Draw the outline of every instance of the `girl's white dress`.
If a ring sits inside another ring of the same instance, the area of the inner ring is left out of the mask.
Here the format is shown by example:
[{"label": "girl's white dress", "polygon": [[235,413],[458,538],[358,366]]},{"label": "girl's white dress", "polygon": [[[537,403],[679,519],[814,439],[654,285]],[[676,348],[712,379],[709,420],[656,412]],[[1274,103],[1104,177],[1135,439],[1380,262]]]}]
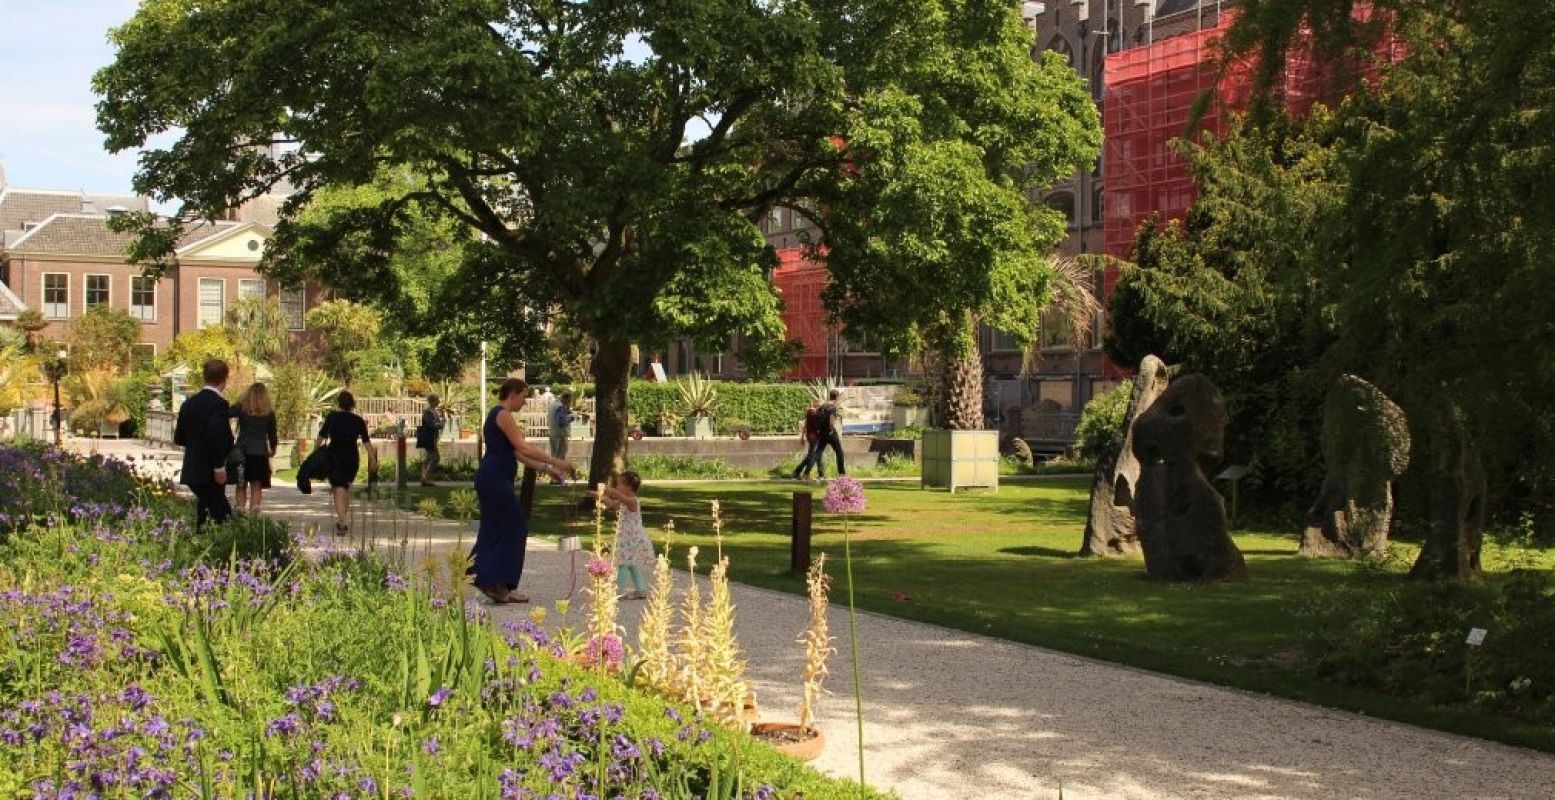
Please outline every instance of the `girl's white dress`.
[{"label": "girl's white dress", "polygon": [[635,566],[643,576],[651,575],[655,565],[655,555],[651,540],[643,524],[640,507],[638,511],[631,511],[623,505],[618,510],[618,525],[613,554],[616,566],[625,565]]}]

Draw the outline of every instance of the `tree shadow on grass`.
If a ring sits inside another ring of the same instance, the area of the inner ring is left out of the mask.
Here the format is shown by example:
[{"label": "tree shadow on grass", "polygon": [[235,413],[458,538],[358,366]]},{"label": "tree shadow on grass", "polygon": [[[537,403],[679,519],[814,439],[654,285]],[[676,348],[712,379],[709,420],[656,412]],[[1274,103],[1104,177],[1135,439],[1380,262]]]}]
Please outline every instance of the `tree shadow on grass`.
[{"label": "tree shadow on grass", "polygon": [[1012,555],[1067,559],[1073,559],[1078,557],[1078,553],[1074,551],[1068,551],[1055,548],[1036,546],[1002,548],[996,552]]}]

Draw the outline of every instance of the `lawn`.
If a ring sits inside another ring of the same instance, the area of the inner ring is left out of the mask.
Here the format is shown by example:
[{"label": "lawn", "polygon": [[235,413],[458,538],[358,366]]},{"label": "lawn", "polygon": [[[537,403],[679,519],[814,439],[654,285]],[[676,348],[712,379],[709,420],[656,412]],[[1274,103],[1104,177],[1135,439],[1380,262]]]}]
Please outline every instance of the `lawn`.
[{"label": "lawn", "polygon": [[[1080,477],[1007,483],[996,493],[948,494],[907,483],[868,483],[869,509],[853,519],[855,580],[860,608],[1115,662],[1555,751],[1555,729],[1460,705],[1441,706],[1320,680],[1305,647],[1309,635],[1325,623],[1314,615],[1313,599],[1338,587],[1382,592],[1401,584],[1415,546],[1399,542],[1394,559],[1380,566],[1296,558],[1296,533],[1240,530],[1234,534],[1253,576],[1248,581],[1208,585],[1174,585],[1145,580],[1141,561],[1077,558],[1087,510],[1089,481]],[[790,495],[807,487],[786,482],[649,485],[645,488],[645,521],[655,533],[672,517],[676,523],[678,548],[712,543],[708,500],[721,500],[733,578],[751,584],[800,594],[803,582],[788,574]],[[588,523],[565,511],[561,490],[541,488],[533,530],[543,536]],[[814,550],[842,557],[842,520],[821,511],[821,488],[814,487],[816,516]],[[1504,570],[1515,556],[1487,542],[1486,568]],[[1537,551],[1531,564],[1524,550],[1515,566],[1549,569],[1551,552]],[[446,499],[448,488],[413,491],[409,505],[428,494]]]}]

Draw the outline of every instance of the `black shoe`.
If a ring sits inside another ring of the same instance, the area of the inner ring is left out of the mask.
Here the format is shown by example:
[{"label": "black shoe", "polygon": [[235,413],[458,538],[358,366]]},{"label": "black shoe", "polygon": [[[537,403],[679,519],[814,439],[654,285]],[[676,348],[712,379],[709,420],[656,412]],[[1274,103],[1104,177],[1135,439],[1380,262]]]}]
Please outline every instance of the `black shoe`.
[{"label": "black shoe", "polygon": [[311,480],[307,477],[303,476],[299,476],[297,480],[297,487],[300,493],[307,495],[311,495],[312,491]]}]

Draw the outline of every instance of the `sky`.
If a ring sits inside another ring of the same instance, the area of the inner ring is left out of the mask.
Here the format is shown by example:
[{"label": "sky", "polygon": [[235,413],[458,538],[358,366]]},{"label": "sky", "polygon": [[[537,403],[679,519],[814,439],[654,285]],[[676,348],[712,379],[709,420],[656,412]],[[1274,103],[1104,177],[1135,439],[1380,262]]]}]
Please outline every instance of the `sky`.
[{"label": "sky", "polygon": [[112,61],[114,53],[106,38],[108,29],[130,19],[139,4],[134,0],[0,0],[0,160],[8,185],[45,189],[83,189],[90,192],[129,193],[137,159],[135,153],[108,154],[103,147],[103,136],[95,127],[95,98],[89,82],[96,70]]}]

